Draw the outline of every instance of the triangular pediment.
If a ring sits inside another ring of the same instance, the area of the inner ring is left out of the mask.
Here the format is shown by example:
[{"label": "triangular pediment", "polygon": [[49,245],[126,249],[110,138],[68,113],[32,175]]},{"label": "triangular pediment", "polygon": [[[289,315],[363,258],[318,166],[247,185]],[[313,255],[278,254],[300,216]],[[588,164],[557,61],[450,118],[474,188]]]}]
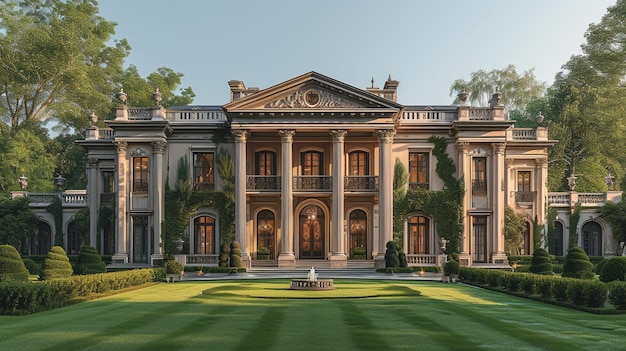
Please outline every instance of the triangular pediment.
[{"label": "triangular pediment", "polygon": [[355,111],[373,111],[371,110],[394,112],[400,109],[401,105],[376,95],[365,90],[354,87],[315,72],[311,72],[292,79],[234,101],[223,106],[227,112],[245,112],[252,113],[256,112],[297,111],[344,111],[348,110]]}]

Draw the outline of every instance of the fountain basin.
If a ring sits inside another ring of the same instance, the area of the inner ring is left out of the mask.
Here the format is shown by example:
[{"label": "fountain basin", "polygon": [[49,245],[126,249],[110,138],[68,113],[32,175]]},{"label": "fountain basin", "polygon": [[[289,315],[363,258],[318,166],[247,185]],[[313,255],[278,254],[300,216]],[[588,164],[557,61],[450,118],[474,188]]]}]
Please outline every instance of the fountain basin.
[{"label": "fountain basin", "polygon": [[333,279],[319,279],[315,280],[303,279],[292,279],[289,290],[334,290]]}]

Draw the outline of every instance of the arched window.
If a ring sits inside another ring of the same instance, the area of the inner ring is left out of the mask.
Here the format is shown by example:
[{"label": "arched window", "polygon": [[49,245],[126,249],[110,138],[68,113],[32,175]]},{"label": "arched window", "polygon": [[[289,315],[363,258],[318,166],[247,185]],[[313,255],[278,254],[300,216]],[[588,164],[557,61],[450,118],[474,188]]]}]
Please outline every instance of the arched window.
[{"label": "arched window", "polygon": [[367,224],[367,216],[364,210],[355,210],[350,213],[349,217],[350,239],[350,251],[351,257],[363,255],[367,253],[367,235],[368,231]]},{"label": "arched window", "polygon": [[583,250],[590,256],[602,256],[602,229],[598,222],[591,221],[584,224],[582,228]]},{"label": "arched window", "polygon": [[67,251],[66,249],[68,255],[75,255],[79,254],[82,247],[84,243],[84,237],[83,233],[79,232],[79,231],[75,224],[75,221],[73,221],[68,224],[67,231]]},{"label": "arched window", "polygon": [[417,215],[411,217],[408,224],[409,236],[409,243],[408,254],[429,254],[429,219],[426,217]]},{"label": "arched window", "polygon": [[260,250],[261,248],[265,248],[269,250],[269,258],[272,259],[275,257],[275,231],[276,227],[275,222],[275,217],[273,212],[269,210],[263,210],[258,213],[257,218],[257,250]]},{"label": "arched window", "polygon": [[215,219],[210,216],[201,216],[194,219],[194,238],[195,254],[215,254]]},{"label": "arched window", "polygon": [[36,255],[46,255],[50,251],[52,242],[51,239],[51,229],[50,225],[43,221],[39,221],[37,229],[28,239],[25,254]]}]

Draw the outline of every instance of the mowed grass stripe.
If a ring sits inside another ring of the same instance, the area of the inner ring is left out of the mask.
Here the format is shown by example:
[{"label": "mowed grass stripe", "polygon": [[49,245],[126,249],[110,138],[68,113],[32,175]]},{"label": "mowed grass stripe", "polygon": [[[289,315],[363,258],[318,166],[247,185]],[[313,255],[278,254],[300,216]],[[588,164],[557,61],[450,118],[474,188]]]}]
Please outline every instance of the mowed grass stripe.
[{"label": "mowed grass stripe", "polygon": [[388,324],[385,318],[376,313],[379,316],[374,320],[367,315],[375,311],[371,309],[366,312],[363,307],[371,306],[368,304],[357,303],[357,300],[343,300],[335,303],[341,312],[343,321],[349,328],[349,335],[354,345],[360,350],[386,350],[393,349],[391,344],[388,342],[387,337],[383,331],[388,328],[383,327]]}]

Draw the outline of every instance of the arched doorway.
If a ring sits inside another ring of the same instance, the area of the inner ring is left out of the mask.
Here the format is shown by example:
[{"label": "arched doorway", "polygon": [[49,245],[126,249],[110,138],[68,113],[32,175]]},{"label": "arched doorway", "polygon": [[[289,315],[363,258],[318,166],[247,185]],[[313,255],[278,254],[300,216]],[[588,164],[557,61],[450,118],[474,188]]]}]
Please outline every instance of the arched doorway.
[{"label": "arched doorway", "polygon": [[84,235],[80,232],[75,224],[75,221],[73,221],[68,224],[67,231],[67,255],[78,255],[84,243]]},{"label": "arched doorway", "polygon": [[324,230],[325,222],[324,213],[319,206],[312,204],[303,208],[299,216],[299,226],[300,230],[299,243],[300,258],[305,259],[323,259],[325,250],[325,235]]},{"label": "arched doorway", "polygon": [[593,221],[585,223],[582,227],[582,232],[583,248],[587,255],[592,256],[602,256],[602,229],[599,223]]},{"label": "arched doorway", "polygon": [[269,250],[269,259],[274,259],[275,255],[275,227],[276,229],[275,221],[275,217],[273,212],[269,210],[261,210],[257,215],[257,252],[263,248]]},{"label": "arched doorway", "polygon": [[367,251],[367,216],[364,210],[354,210],[349,214],[350,242],[350,257],[353,259],[365,259]]},{"label": "arched doorway", "polygon": [[38,223],[37,230],[28,238],[25,253],[32,255],[46,255],[50,251],[52,243],[51,232],[51,228],[49,224],[40,220]]}]

